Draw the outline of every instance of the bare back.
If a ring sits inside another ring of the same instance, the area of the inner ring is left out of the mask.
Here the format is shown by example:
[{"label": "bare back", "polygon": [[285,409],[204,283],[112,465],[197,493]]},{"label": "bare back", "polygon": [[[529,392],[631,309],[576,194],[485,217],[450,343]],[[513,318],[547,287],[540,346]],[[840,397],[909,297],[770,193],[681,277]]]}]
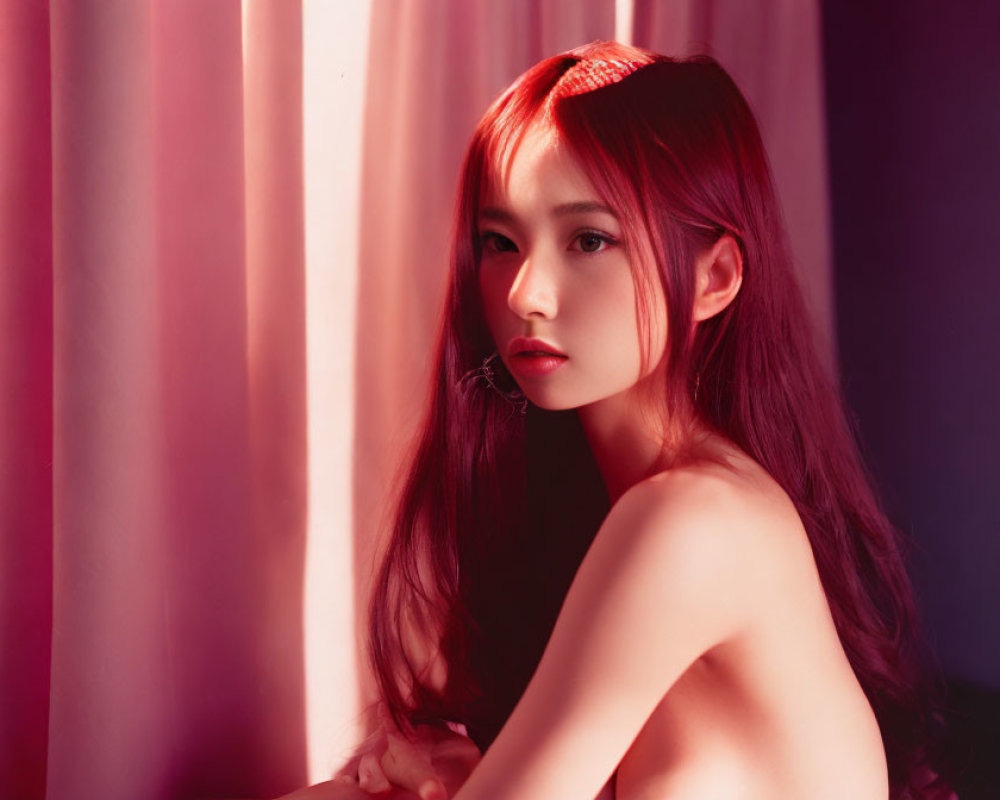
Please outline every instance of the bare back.
[{"label": "bare back", "polygon": [[766,800],[773,798],[884,800],[888,797],[887,767],[877,722],[839,642],[805,531],[790,499],[754,461],[721,440],[709,442],[717,454],[694,465],[669,469],[633,485],[615,502],[574,577],[537,670],[502,730],[456,798],[510,800],[595,797],[615,774],[617,800]]},{"label": "bare back", "polygon": [[[777,798],[884,800],[888,794],[888,778],[880,733],[873,713],[855,677],[838,638],[804,530],[792,503],[774,481],[748,457],[729,449],[726,466],[698,467],[708,478],[727,482],[746,506],[746,516],[766,519],[766,532],[759,534],[764,558],[753,560],[753,569],[768,571],[765,591],[744,600],[752,605],[751,622],[739,635],[698,658],[664,696],[618,766],[615,783],[617,800],[763,800]],[[765,555],[772,549],[782,555],[772,560]]]}]

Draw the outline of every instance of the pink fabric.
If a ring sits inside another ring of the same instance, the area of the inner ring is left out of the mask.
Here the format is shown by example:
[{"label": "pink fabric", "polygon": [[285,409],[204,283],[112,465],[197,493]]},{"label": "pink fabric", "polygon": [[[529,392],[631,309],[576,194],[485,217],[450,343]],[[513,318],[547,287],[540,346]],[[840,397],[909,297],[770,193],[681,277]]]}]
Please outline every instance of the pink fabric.
[{"label": "pink fabric", "polygon": [[[301,601],[304,539],[304,372],[300,74],[301,9],[278,0],[257,4],[247,32],[262,60],[244,70],[240,3],[191,0],[58,0],[50,4],[4,0],[0,7],[3,168],[2,305],[3,512],[3,662],[0,796],[22,798],[275,796],[305,782]],[[245,138],[244,111],[254,127]],[[244,110],[244,81],[252,98]]]},{"label": "pink fabric", "polygon": [[0,513],[0,796],[38,798],[44,793],[48,728],[52,572],[52,368],[52,204],[48,24],[46,4],[0,1],[0,339]]}]

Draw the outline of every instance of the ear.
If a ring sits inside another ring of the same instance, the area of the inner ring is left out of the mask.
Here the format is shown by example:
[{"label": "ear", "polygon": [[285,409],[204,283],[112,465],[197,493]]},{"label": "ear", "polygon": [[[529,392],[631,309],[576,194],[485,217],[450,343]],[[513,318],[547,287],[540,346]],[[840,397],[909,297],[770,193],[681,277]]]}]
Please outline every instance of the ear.
[{"label": "ear", "polygon": [[724,310],[736,296],[741,286],[743,273],[743,260],[739,245],[730,234],[724,234],[709,248],[701,253],[696,259],[696,281],[693,314],[693,321],[698,322],[709,319]]}]

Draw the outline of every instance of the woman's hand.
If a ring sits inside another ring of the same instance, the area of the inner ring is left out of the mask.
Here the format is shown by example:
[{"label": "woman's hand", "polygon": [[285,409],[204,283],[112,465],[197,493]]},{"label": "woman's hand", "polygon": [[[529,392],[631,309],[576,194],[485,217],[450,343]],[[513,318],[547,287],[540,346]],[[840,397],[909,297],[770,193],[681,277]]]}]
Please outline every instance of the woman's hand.
[{"label": "woman's hand", "polygon": [[375,746],[361,757],[357,770],[358,787],[369,794],[380,794],[394,788],[407,790],[423,800],[444,800],[457,792],[482,756],[475,744],[466,736],[446,728],[424,725],[416,726],[412,741],[401,734],[387,717],[383,717],[381,729]]},{"label": "woman's hand", "polygon": [[352,769],[329,781],[299,790],[279,800],[370,800],[374,794],[380,800],[442,800],[456,794],[481,757],[478,747],[466,736],[448,729],[425,725],[416,726],[412,742],[399,733],[390,720],[383,717],[371,748],[356,761],[356,772]]}]

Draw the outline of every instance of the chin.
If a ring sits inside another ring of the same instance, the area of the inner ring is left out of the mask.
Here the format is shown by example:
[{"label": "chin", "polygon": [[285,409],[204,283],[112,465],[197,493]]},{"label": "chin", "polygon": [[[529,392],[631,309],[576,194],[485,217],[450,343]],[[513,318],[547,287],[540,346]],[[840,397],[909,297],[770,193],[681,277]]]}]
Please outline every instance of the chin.
[{"label": "chin", "polygon": [[543,401],[541,402],[536,402],[532,400],[532,404],[539,408],[548,411],[564,411],[579,408],[578,404],[552,402]]},{"label": "chin", "polygon": [[547,411],[560,411],[573,409],[577,408],[581,404],[572,402],[572,398],[549,392],[539,392],[523,392],[532,405]]},{"label": "chin", "polygon": [[557,393],[535,392],[530,394],[524,393],[532,404],[544,410],[551,411],[562,411],[578,409],[603,399],[603,395],[598,397],[578,395],[574,396],[563,393]]},{"label": "chin", "polygon": [[608,401],[608,409],[616,409],[621,413],[625,413],[628,408],[619,404],[632,396],[637,384],[634,382],[616,386],[607,387],[608,391],[601,393],[534,392],[530,394],[525,392],[526,397],[536,406],[545,410],[552,411],[577,410],[602,404]]}]

